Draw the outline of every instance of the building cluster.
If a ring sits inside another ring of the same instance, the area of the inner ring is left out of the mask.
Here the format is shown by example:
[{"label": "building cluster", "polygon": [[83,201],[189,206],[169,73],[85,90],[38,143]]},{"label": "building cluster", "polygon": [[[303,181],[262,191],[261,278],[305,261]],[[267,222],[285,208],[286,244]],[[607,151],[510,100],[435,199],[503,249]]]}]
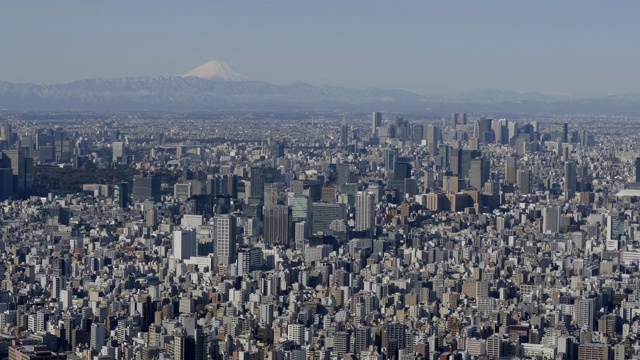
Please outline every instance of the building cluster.
[{"label": "building cluster", "polygon": [[[510,120],[457,113],[446,119],[409,119],[376,113],[346,117],[320,113],[312,119],[276,120],[251,114],[234,121],[228,114],[208,120],[178,119],[168,115],[147,120],[140,114],[71,122],[22,121],[18,113],[1,126],[0,207],[0,353],[11,359],[232,359],[281,360],[530,359],[605,360],[640,359],[640,149],[637,125],[624,118],[569,117]],[[56,167],[89,179],[77,191],[36,193],[36,175]],[[130,170],[130,179],[91,178],[98,171]]]}]

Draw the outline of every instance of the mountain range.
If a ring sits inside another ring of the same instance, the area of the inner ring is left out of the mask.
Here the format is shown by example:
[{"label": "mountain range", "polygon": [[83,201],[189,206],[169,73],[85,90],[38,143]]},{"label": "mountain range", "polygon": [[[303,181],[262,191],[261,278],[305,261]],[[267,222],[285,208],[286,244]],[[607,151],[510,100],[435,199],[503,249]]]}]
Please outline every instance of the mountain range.
[{"label": "mountain range", "polygon": [[442,115],[454,112],[553,114],[587,114],[636,115],[640,113],[640,95],[635,93],[587,98],[576,98],[561,94],[508,91],[491,89],[441,96],[424,96],[407,91],[376,88],[360,89],[323,85],[313,85],[300,81],[288,84],[275,84],[245,78],[228,65],[218,61],[210,61],[182,75],[153,77],[130,77],[110,79],[87,79],[65,83],[44,85],[6,82],[0,81],[0,109],[19,110],[143,110],[176,111],[368,111],[398,112],[431,115]]}]

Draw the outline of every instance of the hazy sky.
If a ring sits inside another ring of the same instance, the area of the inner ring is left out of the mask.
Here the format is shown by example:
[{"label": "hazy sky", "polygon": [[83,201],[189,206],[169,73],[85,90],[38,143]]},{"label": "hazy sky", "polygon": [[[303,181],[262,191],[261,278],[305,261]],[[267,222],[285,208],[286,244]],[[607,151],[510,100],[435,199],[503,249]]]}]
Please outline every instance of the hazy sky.
[{"label": "hazy sky", "polygon": [[173,75],[183,73],[211,59],[225,61],[247,78],[279,83],[301,80],[314,84],[327,84],[361,88],[372,87],[397,88],[429,95],[490,88],[530,91],[550,91],[581,95],[640,92],[639,2],[635,1],[371,1],[184,1],[1,1],[0,6],[0,81],[50,83],[97,77],[103,78],[148,75]]}]

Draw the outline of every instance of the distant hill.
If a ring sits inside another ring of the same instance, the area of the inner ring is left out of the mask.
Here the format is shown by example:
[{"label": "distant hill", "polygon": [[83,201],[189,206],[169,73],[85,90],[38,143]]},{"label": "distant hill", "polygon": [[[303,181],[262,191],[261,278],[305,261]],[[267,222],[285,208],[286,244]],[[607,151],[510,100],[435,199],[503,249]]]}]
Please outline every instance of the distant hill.
[{"label": "distant hill", "polygon": [[359,89],[322,85],[312,85],[301,81],[279,85],[261,81],[248,80],[223,62],[211,61],[181,76],[133,77],[109,79],[88,79],[59,84],[43,85],[0,82],[0,109],[19,110],[117,110],[196,111],[370,111],[399,112],[430,115],[442,115],[454,112],[553,114],[587,114],[640,115],[640,95],[631,93],[620,95],[578,99],[562,94],[532,93],[490,89],[443,96],[428,97],[407,91],[375,88]]}]

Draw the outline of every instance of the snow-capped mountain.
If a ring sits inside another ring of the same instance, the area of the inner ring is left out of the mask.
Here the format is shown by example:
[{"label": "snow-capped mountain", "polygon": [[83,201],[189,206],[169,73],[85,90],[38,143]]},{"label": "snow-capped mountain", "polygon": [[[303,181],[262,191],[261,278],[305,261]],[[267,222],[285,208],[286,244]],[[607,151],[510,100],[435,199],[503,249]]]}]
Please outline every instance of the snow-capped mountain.
[{"label": "snow-capped mountain", "polygon": [[185,77],[190,77],[192,76],[208,80],[219,79],[229,81],[245,81],[247,79],[241,75],[230,66],[222,61],[212,60],[197,67],[186,73],[178,76]]}]

